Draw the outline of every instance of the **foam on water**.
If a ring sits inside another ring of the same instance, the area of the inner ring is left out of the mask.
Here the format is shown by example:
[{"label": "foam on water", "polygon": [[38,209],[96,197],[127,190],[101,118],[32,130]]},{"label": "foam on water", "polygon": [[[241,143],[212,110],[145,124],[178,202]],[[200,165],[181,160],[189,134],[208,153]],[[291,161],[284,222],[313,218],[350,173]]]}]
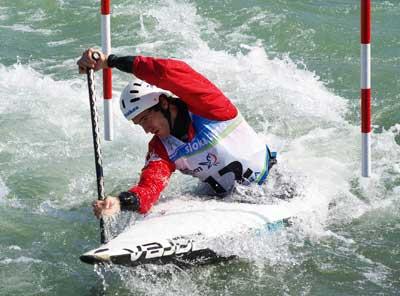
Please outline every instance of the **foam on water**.
[{"label": "foam on water", "polygon": [[76,120],[69,118],[67,119],[60,115],[67,114],[70,116],[77,114],[82,114],[84,109],[81,105],[83,104],[85,85],[83,81],[77,80],[67,82],[54,80],[48,76],[42,75],[27,65],[16,64],[8,68],[0,64],[0,74],[2,78],[0,86],[2,87],[1,94],[5,99],[1,101],[0,110],[3,114],[15,114],[28,115],[28,111],[31,116],[36,118],[39,117],[44,121],[59,125],[60,127],[77,128],[77,126],[72,125]]},{"label": "foam on water", "polygon": [[[25,198],[28,194],[37,199],[60,198],[59,193],[63,191],[63,183],[68,182],[66,172],[72,169],[72,165],[81,158],[85,150],[90,148],[91,142],[83,140],[86,136],[83,127],[87,125],[87,121],[83,117],[83,113],[88,111],[88,106],[83,104],[85,85],[79,80],[66,82],[56,81],[37,72],[28,66],[18,65],[7,67],[0,65],[1,87],[0,93],[4,99],[0,102],[0,111],[4,120],[2,133],[7,144],[1,151],[3,156],[10,155],[9,160],[3,164],[8,168],[4,172],[4,182],[13,184],[11,190],[19,198]],[[21,189],[24,183],[30,184]],[[74,172],[79,174],[79,170]]]},{"label": "foam on water", "polygon": [[[303,270],[313,251],[324,251],[324,245],[338,246],[334,255],[345,258],[355,258],[365,279],[383,286],[391,271],[360,254],[352,237],[335,229],[376,210],[391,211],[393,216],[398,215],[398,196],[400,192],[400,150],[396,140],[400,134],[400,124],[373,135],[373,173],[370,179],[360,178],[360,130],[345,119],[350,111],[346,100],[327,88],[324,82],[304,65],[294,61],[287,55],[271,58],[263,43],[249,35],[246,26],[238,27],[226,37],[230,51],[219,49],[208,41],[219,37],[217,30],[221,25],[217,20],[202,17],[193,2],[168,0],[160,4],[153,1],[141,1],[140,9],[128,0],[114,6],[114,17],[126,16],[138,22],[114,33],[117,40],[134,35],[140,41],[134,46],[125,44],[114,49],[116,53],[173,56],[183,59],[214,82],[232,99],[249,122],[274,151],[278,151],[279,163],[275,170],[283,174],[299,190],[292,205],[306,204],[313,210],[297,217],[293,227],[270,235],[250,234],[228,242],[219,242],[219,252],[239,254],[241,261],[227,266],[234,271],[232,281],[242,282],[239,277],[257,281],[257,274],[265,278],[270,274],[276,275],[276,280],[284,285],[286,273]],[[83,219],[81,214],[68,214],[64,210],[85,206],[95,197],[94,172],[86,83],[84,77],[58,81],[35,70],[33,65],[16,65],[8,67],[0,65],[0,109],[4,140],[0,145],[0,157],[5,155],[11,159],[3,164],[0,181],[0,205],[10,193],[20,199],[23,206],[30,202],[23,199],[27,191],[20,192],[16,179],[23,184],[25,178],[46,191],[36,190],[31,196],[42,199],[28,208],[38,215]],[[224,267],[217,266],[183,271],[173,266],[156,267],[152,266],[134,269],[114,268],[128,289],[154,295],[179,294],[204,295],[215,285],[219,291],[224,291],[216,281],[224,278]],[[136,181],[146,153],[146,144],[149,139],[139,128],[133,127],[123,119],[119,111],[118,100],[113,100],[115,112],[115,126],[116,140],[112,143],[104,143],[106,190],[123,189]],[[170,198],[181,198],[192,181],[176,173],[164,195]],[[276,24],[286,17],[252,10],[250,24]],[[14,25],[2,28],[51,35],[52,30],[36,29],[31,25]],[[1,264],[22,263],[40,263],[31,258],[20,257],[16,259],[2,259]],[[333,268],[336,262],[329,262],[329,253],[315,265],[322,270]],[[73,38],[48,41],[48,46],[53,47],[75,42]],[[53,70],[75,67],[73,59],[56,65]],[[33,22],[43,20],[46,16],[40,11],[31,18]],[[115,98],[125,82],[116,81]],[[264,202],[255,195],[247,197],[258,202]],[[42,182],[55,177],[54,183]],[[6,20],[2,8],[0,20]],[[315,32],[303,32],[305,37]],[[250,262],[251,268],[242,267]],[[276,181],[272,172],[270,180]]]},{"label": "foam on water", "polygon": [[31,26],[23,24],[14,24],[10,26],[7,26],[1,25],[0,28],[9,29],[15,31],[30,33],[36,33],[46,35],[50,35],[55,33],[57,31],[46,29],[36,29],[31,27]]},{"label": "foam on water", "polygon": [[8,249],[13,250],[21,251],[22,250],[21,247],[20,247],[16,245],[11,245],[13,246],[9,246]]},{"label": "foam on water", "polygon": [[1,178],[0,179],[0,201],[2,201],[5,196],[9,193],[9,189],[6,186]]},{"label": "foam on water", "polygon": [[55,47],[60,46],[71,43],[76,42],[77,40],[73,38],[68,38],[70,39],[59,40],[61,41],[55,41],[47,42],[47,45],[50,47]]},{"label": "foam on water", "polygon": [[[116,7],[114,13],[119,16],[137,14],[134,18],[140,20],[139,29],[134,32],[143,40],[134,47],[124,46],[114,49],[120,53],[136,53],[165,55],[172,50],[173,55],[183,59],[214,82],[236,103],[243,114],[270,146],[279,153],[279,169],[290,175],[300,190],[300,196],[293,203],[307,203],[313,211],[299,216],[294,227],[265,237],[249,235],[219,246],[220,253],[237,254],[243,259],[261,265],[265,264],[283,270],[289,270],[296,266],[301,266],[309,251],[304,244],[304,240],[310,240],[317,245],[326,240],[335,240],[351,255],[352,240],[329,229],[332,224],[347,223],[379,207],[390,208],[399,192],[397,177],[400,157],[395,138],[398,134],[398,125],[379,134],[373,134],[374,143],[373,176],[367,180],[359,177],[360,132],[358,128],[344,119],[349,111],[347,101],[326,87],[323,81],[303,64],[296,63],[287,56],[269,58],[264,45],[256,40],[251,45],[239,44],[246,40],[246,28],[241,27],[231,34],[230,42],[240,48],[234,52],[214,49],[204,40],[214,34],[219,25],[215,20],[205,19],[200,16],[195,5],[187,2],[170,0],[156,6],[150,2],[143,3],[140,11],[131,12],[128,2]],[[191,273],[173,270],[170,277],[160,282],[160,276],[172,267],[149,267],[132,271],[128,269],[118,269],[121,275],[131,280],[125,282],[129,289],[162,294],[166,291],[178,291],[182,294],[186,291],[196,294],[203,288],[201,283],[193,281]],[[372,281],[382,282],[387,271],[383,266],[374,273],[372,268],[376,265],[370,262],[365,268],[365,277]],[[181,187],[170,186],[165,194],[174,197],[182,197]],[[250,20],[256,22],[265,21],[265,16],[260,13]],[[178,176],[173,182],[181,183],[185,178]],[[210,276],[211,268],[204,272],[203,278]],[[277,15],[272,21],[276,23],[283,18]],[[123,160],[110,165],[116,170],[115,164],[122,164]],[[126,128],[121,122],[119,128]],[[308,30],[305,35],[314,33]],[[389,190],[385,184],[391,184]]]},{"label": "foam on water", "polygon": [[28,257],[23,256],[13,259],[8,258],[6,259],[0,260],[0,264],[6,265],[13,264],[25,264],[38,263],[42,263],[42,261],[37,259],[32,258]]},{"label": "foam on water", "polygon": [[[4,98],[0,103],[0,112],[4,121],[2,128],[4,140],[0,145],[0,157],[3,156],[6,169],[3,173],[3,183],[13,183],[10,190],[13,196],[24,199],[31,195],[29,205],[37,214],[56,216],[63,215],[63,209],[73,208],[95,198],[93,153],[88,96],[85,75],[71,80],[55,80],[48,75],[41,74],[28,65],[16,64],[10,67],[0,66],[1,86],[0,95]],[[104,165],[106,176],[110,176],[107,181],[115,180],[115,183],[121,182],[121,178],[132,178],[132,165],[138,172],[144,162],[146,147],[145,143],[150,138],[127,122],[120,113],[118,100],[114,100],[116,139],[113,143],[103,143],[103,150],[105,157],[112,156]],[[113,182],[106,182],[109,192],[114,188]],[[102,114],[102,100],[98,102],[99,115]],[[96,74],[96,84],[100,86],[100,77]],[[21,185],[28,182],[29,187]]]}]

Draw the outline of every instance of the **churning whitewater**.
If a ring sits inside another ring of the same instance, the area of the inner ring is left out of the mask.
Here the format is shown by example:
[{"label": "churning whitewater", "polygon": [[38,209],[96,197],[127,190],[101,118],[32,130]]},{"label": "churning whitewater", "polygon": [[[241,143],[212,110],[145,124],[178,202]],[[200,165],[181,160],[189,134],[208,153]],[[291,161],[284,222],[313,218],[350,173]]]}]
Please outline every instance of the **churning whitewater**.
[{"label": "churning whitewater", "polygon": [[[67,0],[51,1],[5,1],[0,3],[0,32],[3,45],[0,49],[0,281],[0,295],[308,295],[331,294],[362,295],[396,295],[400,288],[400,255],[398,249],[400,241],[400,124],[399,81],[400,59],[397,54],[400,4],[393,0],[373,3],[372,46],[373,95],[372,176],[368,179],[360,177],[359,74],[359,4],[349,0],[337,3],[315,0],[305,3],[290,1],[205,1],[193,0],[143,1],[113,0],[111,22],[113,53],[120,55],[147,55],[182,59],[213,82],[230,98],[257,133],[278,155],[278,164],[263,187],[239,187],[227,202],[244,201],[310,209],[295,217],[293,226],[269,234],[256,232],[242,234],[234,238],[215,240],[213,247],[225,256],[238,255],[237,259],[219,264],[182,269],[176,265],[125,267],[118,266],[94,267],[81,263],[78,258],[83,252],[99,247],[99,226],[91,211],[91,202],[97,198],[87,85],[84,75],[78,75],[76,62],[84,49],[100,44],[100,3]],[[119,110],[118,98],[123,87],[132,76],[113,71],[114,142],[102,142],[106,193],[116,195],[138,181],[150,138],[140,128],[127,122]],[[187,203],[199,201],[197,181],[176,172],[159,202]],[[107,222],[110,233],[116,234],[139,218],[135,215],[124,215]],[[103,112],[100,74],[95,73],[99,113]],[[290,201],[275,198],[287,194],[295,194]]]}]

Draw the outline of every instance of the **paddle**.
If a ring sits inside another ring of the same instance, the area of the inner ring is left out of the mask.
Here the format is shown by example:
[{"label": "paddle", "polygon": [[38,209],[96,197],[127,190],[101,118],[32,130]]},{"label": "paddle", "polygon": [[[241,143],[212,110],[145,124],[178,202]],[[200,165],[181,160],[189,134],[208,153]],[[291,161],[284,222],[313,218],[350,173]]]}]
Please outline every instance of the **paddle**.
[{"label": "paddle", "polygon": [[[88,68],[87,72],[87,76],[89,96],[90,107],[91,115],[92,131],[94,148],[96,175],[97,186],[98,194],[98,200],[105,200],[104,185],[103,169],[102,162],[102,156],[101,152],[100,143],[98,118],[98,113],[96,107],[96,100],[94,82],[94,70]],[[101,243],[103,244],[106,242],[104,224],[104,220],[100,217],[100,235]],[[100,58],[99,54],[95,52],[92,56],[96,61]]]}]

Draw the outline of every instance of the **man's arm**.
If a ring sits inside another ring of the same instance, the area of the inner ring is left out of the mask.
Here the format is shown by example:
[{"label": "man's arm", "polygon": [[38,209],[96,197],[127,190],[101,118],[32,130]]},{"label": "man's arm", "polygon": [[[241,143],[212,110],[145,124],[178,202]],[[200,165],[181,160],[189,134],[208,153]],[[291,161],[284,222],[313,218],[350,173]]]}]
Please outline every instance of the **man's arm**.
[{"label": "man's arm", "polygon": [[170,91],[184,101],[188,106],[189,110],[193,113],[212,120],[228,120],[234,118],[238,112],[236,108],[226,96],[212,83],[202,75],[194,70],[188,65],[182,61],[170,59],[163,59],[148,57],[138,56],[133,59],[133,67],[132,71],[135,76],[156,86]]},{"label": "man's arm", "polygon": [[83,53],[81,58],[77,63],[79,66],[79,72],[83,74],[88,68],[96,70],[95,71],[109,67],[115,67],[120,70],[125,72],[132,73],[139,78],[153,85],[170,91],[184,101],[188,105],[190,112],[212,120],[228,120],[234,118],[238,112],[236,108],[224,94],[212,83],[199,73],[194,70],[188,65],[182,61],[171,59],[165,59],[139,56],[135,56],[118,57],[112,54],[107,57],[102,53],[97,51],[100,55],[100,59],[96,61],[92,56],[96,50],[90,48]]},{"label": "man's arm", "polygon": [[146,164],[142,171],[140,178],[139,183],[128,190],[135,194],[139,199],[140,206],[138,211],[143,214],[149,211],[153,205],[157,202],[162,191],[167,185],[170,177],[176,166],[170,161],[164,148],[157,138],[154,137],[152,141],[149,144],[149,152],[146,160]]},{"label": "man's arm", "polygon": [[234,118],[237,114],[237,109],[223,93],[212,83],[199,73],[194,70],[188,65],[182,61],[171,59],[163,59],[150,57],[136,56],[117,57],[114,55],[110,55],[107,60],[108,67],[115,67],[120,70],[125,72],[132,73],[139,78],[153,85],[171,91],[188,105],[189,110],[195,114],[214,120],[228,120]]},{"label": "man's arm", "polygon": [[137,211],[143,214],[147,213],[157,201],[163,189],[167,186],[170,177],[176,166],[169,160],[165,150],[158,138],[154,137],[152,141],[149,144],[149,152],[146,159],[146,164],[142,171],[139,183],[131,188],[128,192],[121,192],[118,197],[113,197],[109,196],[104,200],[97,200],[92,203],[93,211],[96,217],[107,216],[113,215],[121,210],[124,211]]}]

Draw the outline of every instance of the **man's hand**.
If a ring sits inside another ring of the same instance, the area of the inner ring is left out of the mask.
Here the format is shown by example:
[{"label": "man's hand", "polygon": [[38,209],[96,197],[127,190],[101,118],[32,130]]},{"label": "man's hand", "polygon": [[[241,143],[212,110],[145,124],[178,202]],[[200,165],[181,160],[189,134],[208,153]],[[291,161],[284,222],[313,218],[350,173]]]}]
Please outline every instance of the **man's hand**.
[{"label": "man's hand", "polygon": [[93,211],[94,214],[98,219],[104,216],[111,216],[115,214],[120,212],[120,202],[118,198],[110,196],[103,200],[97,200],[92,203]]},{"label": "man's hand", "polygon": [[[90,48],[83,52],[82,57],[78,60],[77,64],[79,67],[79,73],[81,74],[85,74],[88,69],[92,69],[95,71],[97,71],[108,67],[107,62],[107,56],[100,51],[92,48]],[[97,61],[93,59],[93,53],[96,53],[94,52],[98,53],[100,58]]]}]

